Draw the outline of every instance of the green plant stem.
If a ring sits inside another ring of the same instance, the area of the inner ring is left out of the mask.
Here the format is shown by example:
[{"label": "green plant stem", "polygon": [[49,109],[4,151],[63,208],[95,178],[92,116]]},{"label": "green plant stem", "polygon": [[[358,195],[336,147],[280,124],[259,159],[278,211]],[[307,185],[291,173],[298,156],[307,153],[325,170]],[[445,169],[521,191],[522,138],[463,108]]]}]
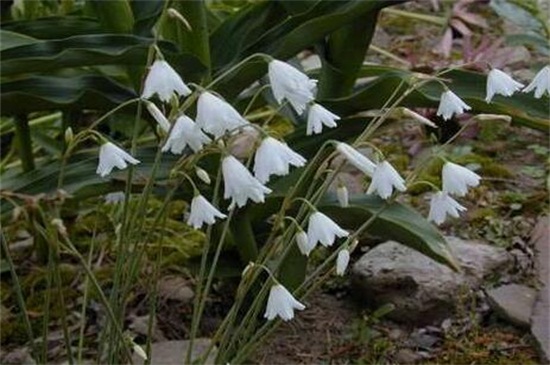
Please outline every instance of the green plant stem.
[{"label": "green plant stem", "polygon": [[18,151],[22,166],[23,171],[27,172],[31,171],[35,169],[34,157],[32,149],[32,141],[31,137],[29,124],[28,119],[26,115],[17,115],[14,119],[15,134],[16,138]]},{"label": "green plant stem", "polygon": [[3,230],[0,230],[0,236],[2,259],[6,260],[13,283],[12,287],[15,293],[17,303],[21,312],[21,316],[27,336],[31,345],[31,350],[34,356],[38,358],[38,354],[40,353],[36,344],[30,320],[28,314],[24,297],[21,288],[21,284],[17,274],[15,268]]},{"label": "green plant stem", "polygon": [[[73,255],[79,260],[87,275],[93,285],[98,293],[100,301],[104,306],[110,321],[114,325],[115,331],[121,341],[124,342],[124,335],[122,329],[118,324],[118,322],[108,300],[103,291],[93,272],[82,255],[78,251],[69,239],[65,236],[65,241],[64,243],[67,247],[72,255]],[[124,346],[124,350],[129,361],[131,361],[131,353],[127,346]]]},{"label": "green plant stem", "polygon": [[[84,345],[84,336],[86,324],[86,310],[88,305],[89,293],[89,279],[87,275],[84,280],[84,292],[81,312],[79,336],[77,356],[77,363],[80,364],[82,363],[82,352]],[[89,251],[87,265],[91,267],[92,265],[92,260],[97,231],[98,219],[95,219],[94,228]]]},{"label": "green plant stem", "polygon": [[238,63],[234,65],[215,78],[214,80],[205,87],[205,89],[212,89],[214,85],[215,85],[221,81],[226,77],[230,75],[241,67],[247,62],[257,57],[265,59],[270,56],[260,53],[255,53],[245,58]]},{"label": "green plant stem", "polygon": [[382,48],[372,44],[369,47],[369,49],[381,55],[397,62],[408,68],[408,67],[412,66],[410,62],[397,56],[390,52]]},{"label": "green plant stem", "polygon": [[163,245],[165,236],[166,226],[166,215],[164,213],[161,228],[161,234],[157,257],[156,259],[152,277],[152,281],[151,285],[153,286],[150,299],[149,312],[149,319],[147,329],[147,337],[146,348],[147,358],[144,365],[149,365],[151,361],[151,346],[153,331],[156,315],[158,291],[158,287],[157,283],[159,282],[161,267],[162,260],[163,256]]},{"label": "green plant stem", "polygon": [[[186,361],[191,358],[192,354],[194,339],[197,333],[200,322],[200,319],[198,315],[200,306],[202,301],[203,291],[203,280],[205,277],[208,258],[208,252],[209,254],[212,238],[212,234],[213,226],[207,226],[205,245],[202,252],[198,283],[196,287],[196,295],[194,301],[190,337],[188,349],[186,355]],[[218,199],[221,186],[222,174],[220,167],[218,171],[212,200],[217,206],[219,202]]]},{"label": "green plant stem", "polygon": [[207,277],[206,283],[202,292],[201,293],[201,297],[195,320],[195,315],[194,313],[189,346],[189,349],[186,355],[186,364],[191,364],[192,348],[192,342],[197,333],[202,315],[206,302],[207,297],[212,283],[219,258],[222,251],[223,245],[225,241],[226,236],[229,231],[229,223],[233,216],[236,209],[232,209],[229,213],[226,219],[211,265],[209,273]]},{"label": "green plant stem", "polygon": [[446,26],[448,22],[446,18],[418,13],[387,7],[382,10],[383,13],[399,16],[405,17],[407,18],[425,22],[440,26]]}]

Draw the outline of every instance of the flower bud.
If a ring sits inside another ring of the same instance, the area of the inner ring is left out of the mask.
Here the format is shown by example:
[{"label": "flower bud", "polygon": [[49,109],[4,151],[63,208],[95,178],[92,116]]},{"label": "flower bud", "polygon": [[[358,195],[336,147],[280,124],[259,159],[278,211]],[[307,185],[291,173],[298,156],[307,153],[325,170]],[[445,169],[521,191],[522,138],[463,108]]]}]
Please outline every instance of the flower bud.
[{"label": "flower bud", "polygon": [[74,135],[73,131],[71,127],[69,127],[65,130],[64,137],[65,141],[67,145],[70,145],[71,143],[74,139]]},{"label": "flower bud", "polygon": [[336,192],[337,194],[337,198],[341,207],[345,208],[349,206],[349,196],[348,191],[345,185],[341,184],[342,185],[339,185]]},{"label": "flower bud", "polygon": [[209,185],[211,184],[211,180],[209,175],[208,172],[203,169],[199,167],[195,167],[195,172],[198,178],[205,183]]}]

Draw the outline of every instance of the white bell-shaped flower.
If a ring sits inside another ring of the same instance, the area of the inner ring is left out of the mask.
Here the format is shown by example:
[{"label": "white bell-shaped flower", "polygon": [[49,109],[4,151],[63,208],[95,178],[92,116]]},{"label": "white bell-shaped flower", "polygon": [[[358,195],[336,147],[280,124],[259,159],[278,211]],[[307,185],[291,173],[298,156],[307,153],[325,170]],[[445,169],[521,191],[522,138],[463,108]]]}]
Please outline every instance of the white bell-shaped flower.
[{"label": "white bell-shaped flower", "polygon": [[187,222],[188,224],[196,229],[200,229],[204,223],[211,225],[215,223],[216,218],[224,219],[227,216],[218,210],[205,198],[201,195],[197,195],[192,199],[190,213]]},{"label": "white bell-shaped flower", "polygon": [[313,250],[314,246],[311,246],[309,242],[307,233],[304,231],[300,229],[295,238],[299,249],[302,254],[306,256],[309,256],[310,252]]},{"label": "white bell-shaped flower", "polygon": [[96,172],[98,174],[102,177],[104,177],[111,173],[112,170],[115,166],[119,169],[124,169],[130,164],[137,164],[141,162],[136,159],[122,149],[110,142],[106,142],[100,147],[99,158],[99,163]]},{"label": "white bell-shaped flower", "polygon": [[443,192],[450,194],[453,194],[460,197],[466,195],[469,186],[474,187],[478,185],[481,178],[480,176],[468,169],[459,165],[447,161],[442,168],[442,182]]},{"label": "white bell-shaped flower", "polygon": [[428,221],[432,221],[438,225],[442,224],[445,220],[447,215],[457,218],[459,217],[459,213],[467,209],[461,205],[445,192],[438,192],[433,194],[431,198],[429,215],[428,216]]},{"label": "white bell-shaped flower", "polygon": [[222,172],[224,179],[224,198],[227,199],[231,198],[232,200],[229,209],[231,209],[236,205],[240,207],[244,206],[249,199],[257,203],[263,203],[265,199],[265,194],[269,194],[272,190],[263,185],[248,171],[246,167],[233,156],[226,156],[222,162]]},{"label": "white bell-shaped flower", "polygon": [[208,92],[202,92],[197,103],[197,109],[196,124],[206,132],[211,134],[218,138],[222,136],[227,131],[233,130],[239,127],[249,124],[247,120],[242,117],[230,104]]},{"label": "white bell-shaped flower", "polygon": [[191,94],[191,91],[172,67],[165,61],[158,60],[153,63],[145,80],[144,87],[142,94],[143,98],[150,99],[155,93],[164,102],[169,102],[173,94],[184,96]]},{"label": "white bell-shaped flower", "polygon": [[276,60],[272,60],[268,66],[268,75],[273,94],[279,105],[285,98],[300,116],[306,109],[307,104],[314,100],[314,95],[317,81],[311,79],[306,75],[298,70],[294,67],[284,62]]},{"label": "white bell-shaped flower", "polygon": [[530,92],[535,90],[535,95],[534,93],[535,98],[541,98],[545,92],[550,94],[550,66],[547,65],[540,70],[535,76],[532,81],[528,86],[523,89],[523,92]]},{"label": "white bell-shaped flower", "polygon": [[372,176],[372,180],[367,190],[367,194],[377,193],[382,199],[388,199],[392,194],[394,189],[401,191],[406,191],[405,181],[393,167],[389,162],[384,161],[378,164],[377,164],[374,172]]},{"label": "white bell-shaped flower", "polygon": [[317,211],[310,215],[308,222],[308,229],[307,234],[309,243],[310,251],[315,247],[319,241],[323,246],[327,247],[332,245],[337,237],[346,237],[350,234],[340,227],[332,220],[327,216],[322,213]]},{"label": "white bell-shaped flower", "polygon": [[192,119],[182,114],[176,121],[165,144],[162,149],[162,152],[170,151],[174,154],[181,154],[186,146],[188,146],[195,152],[199,152],[203,147],[204,145],[212,141],[207,135],[203,133],[199,126],[194,123]]},{"label": "white bell-shaped flower", "polygon": [[376,166],[372,161],[355,149],[349,145],[342,142],[338,142],[336,149],[346,158],[348,162],[368,176],[372,176]]},{"label": "white bell-shaped flower", "polygon": [[330,128],[334,128],[338,125],[335,121],[340,119],[340,117],[334,114],[322,106],[315,103],[311,105],[308,111],[307,124],[306,131],[306,135],[318,134],[322,132],[323,126]]},{"label": "white bell-shaped flower", "polygon": [[285,144],[271,137],[267,137],[262,141],[255,154],[254,175],[261,183],[267,183],[271,175],[283,176],[289,174],[289,166],[301,167],[305,165],[306,161],[302,156],[295,152]]},{"label": "white bell-shaped flower", "polygon": [[440,99],[440,103],[436,114],[446,120],[450,119],[454,114],[462,114],[463,112],[471,109],[472,108],[463,101],[455,94],[451,90],[447,90],[442,93]]},{"label": "white bell-shaped flower", "polygon": [[276,284],[271,287],[264,316],[268,320],[272,320],[279,316],[284,321],[291,320],[294,316],[294,310],[301,310],[305,309],[305,305],[296,300],[286,288],[280,284]]},{"label": "white bell-shaped flower", "polygon": [[164,132],[168,132],[170,129],[171,125],[168,120],[160,110],[154,103],[146,101],[145,103],[147,108],[151,115],[155,120]]},{"label": "white bell-shaped flower", "polygon": [[340,276],[343,276],[348,265],[350,260],[350,254],[349,250],[344,248],[340,250],[337,257],[336,266],[336,274]]},{"label": "white bell-shaped flower", "polygon": [[121,203],[125,201],[125,193],[122,191],[118,191],[116,192],[112,192],[105,195],[104,200],[106,204],[117,204]]},{"label": "white bell-shaped flower", "polygon": [[486,90],[486,97],[485,99],[487,103],[490,103],[495,94],[500,94],[509,97],[515,92],[520,90],[524,85],[516,81],[506,73],[500,70],[496,69],[492,69],[489,73],[487,77]]}]

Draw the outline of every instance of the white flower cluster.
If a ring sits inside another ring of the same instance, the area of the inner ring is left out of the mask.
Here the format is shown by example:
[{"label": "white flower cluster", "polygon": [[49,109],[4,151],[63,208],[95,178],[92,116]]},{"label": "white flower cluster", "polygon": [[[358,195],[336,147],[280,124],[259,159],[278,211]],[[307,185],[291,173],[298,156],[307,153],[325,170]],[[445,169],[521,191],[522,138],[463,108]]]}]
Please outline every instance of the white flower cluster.
[{"label": "white flower cluster", "polygon": [[450,196],[455,195],[459,197],[466,195],[469,187],[474,187],[478,185],[481,177],[467,168],[461,166],[447,161],[442,168],[442,190],[432,195],[428,220],[440,225],[445,221],[447,214],[458,219],[460,212],[467,210],[466,209]]},{"label": "white flower cluster", "polygon": [[336,150],[343,155],[350,164],[371,178],[371,182],[366,193],[371,194],[375,193],[383,199],[388,199],[393,193],[394,189],[402,192],[406,190],[405,181],[388,161],[382,161],[378,163],[374,163],[368,158],[348,144],[339,141],[337,144]]},{"label": "white flower cluster", "polygon": [[[531,83],[526,87],[521,83],[516,81],[510,76],[501,70],[493,68],[487,76],[485,102],[490,103],[495,95],[502,95],[506,97],[510,97],[516,92],[523,88],[522,92],[530,92],[535,90],[534,94],[535,98],[541,98],[544,93],[550,94],[550,66],[547,65],[540,70],[533,79]],[[450,90],[446,90],[441,94],[437,115],[446,120],[450,119],[455,114],[461,114],[472,108],[462,100],[454,93]]]}]

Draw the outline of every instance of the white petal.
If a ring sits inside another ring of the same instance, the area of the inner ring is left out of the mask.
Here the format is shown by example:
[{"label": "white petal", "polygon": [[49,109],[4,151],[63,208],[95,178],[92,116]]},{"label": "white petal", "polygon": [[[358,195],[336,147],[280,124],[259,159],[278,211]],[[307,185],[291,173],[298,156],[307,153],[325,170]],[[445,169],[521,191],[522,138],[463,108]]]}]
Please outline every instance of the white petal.
[{"label": "white petal", "polygon": [[289,165],[301,167],[307,162],[303,157],[292,150],[285,144],[271,137],[269,137],[264,139],[256,151],[255,155],[254,174],[257,179],[262,183],[267,183],[271,175],[283,176],[289,174]]},{"label": "white petal", "polygon": [[164,131],[167,132],[169,131],[171,126],[168,120],[155,104],[151,102],[146,102],[146,106],[148,110],[153,117]]},{"label": "white petal", "polygon": [[432,195],[428,220],[433,222],[439,225],[445,221],[447,215],[457,218],[459,217],[459,212],[467,210],[446,193],[444,192],[439,192]]},{"label": "white petal", "polygon": [[340,117],[332,113],[319,104],[314,104],[309,108],[307,122],[306,135],[318,134],[322,132],[323,125],[329,128],[333,128],[337,126],[335,121],[340,119]]},{"label": "white petal", "polygon": [[442,182],[443,192],[460,196],[464,196],[467,192],[469,187],[474,187],[478,185],[481,178],[480,176],[466,168],[450,162],[446,162],[443,167],[442,172]]},{"label": "white petal", "polygon": [[496,69],[492,69],[489,73],[487,78],[486,91],[486,102],[490,103],[494,95],[499,94],[506,96],[511,96],[515,92],[521,89],[524,85],[516,81],[511,77],[507,74],[500,70]]},{"label": "white petal", "polygon": [[99,157],[99,161],[96,173],[103,177],[107,176],[111,172],[114,167],[121,169],[127,168],[127,163],[134,164],[138,164],[140,161],[136,159],[126,152],[112,143],[110,142],[105,142],[100,148]]},{"label": "white petal", "polygon": [[215,218],[219,218],[221,219],[226,218],[226,215],[217,210],[208,200],[201,195],[198,195],[193,198],[191,205],[191,211],[187,223],[192,226],[196,229],[200,229],[204,223],[210,225],[215,223]]},{"label": "white petal", "polygon": [[545,92],[550,94],[550,66],[545,66],[537,73],[532,81],[522,92],[530,92],[535,89],[535,98],[541,98]]},{"label": "white petal", "polygon": [[403,178],[399,174],[386,160],[377,165],[372,177],[372,180],[367,191],[367,194],[377,193],[381,198],[386,199],[390,197],[394,189],[401,191],[405,191],[406,189]]},{"label": "white petal", "polygon": [[156,93],[163,102],[169,102],[172,95],[177,94],[183,96],[191,95],[191,90],[187,87],[181,78],[173,68],[166,62],[162,60],[158,60],[153,63],[145,80],[142,97],[147,99],[151,98]]},{"label": "white petal", "polygon": [[208,92],[202,92],[197,103],[197,109],[196,124],[206,132],[211,134],[218,138],[220,137],[228,131],[233,130],[239,127],[247,125],[248,121],[241,116],[230,104]]},{"label": "white petal", "polygon": [[336,274],[340,276],[342,276],[345,272],[350,260],[350,255],[349,250],[345,249],[341,249],[343,250],[340,250],[337,257],[336,270]]},{"label": "white petal", "polygon": [[312,80],[306,75],[287,63],[273,59],[268,66],[268,75],[273,94],[278,103],[281,103],[284,99],[288,100],[297,113],[300,115],[304,112],[308,103],[314,100],[314,92],[316,88],[316,80]]},{"label": "white petal", "polygon": [[314,248],[318,242],[327,247],[332,245],[337,237],[345,237],[349,235],[349,233],[340,227],[332,220],[327,216],[320,212],[316,212],[311,214],[308,221],[308,230],[307,234],[309,243],[309,247]]},{"label": "white petal", "polygon": [[446,120],[450,119],[454,114],[461,114],[465,111],[472,108],[465,103],[455,94],[451,90],[447,90],[442,93],[440,99],[440,103],[436,114]]},{"label": "white petal", "polygon": [[272,190],[261,184],[257,179],[252,176],[245,166],[232,156],[226,156],[222,162],[222,171],[225,185],[224,198],[228,199],[232,198],[231,208],[235,205],[239,207],[244,206],[249,199],[257,203],[263,203],[265,199],[265,194],[269,194]]},{"label": "white petal", "polygon": [[284,321],[288,321],[294,317],[294,310],[301,310],[305,309],[305,306],[294,298],[290,292],[280,284],[272,285],[267,303],[266,310],[264,317],[269,320],[273,320],[277,315]]},{"label": "white petal", "polygon": [[342,142],[338,142],[336,149],[342,154],[346,157],[347,161],[365,174],[371,176],[375,169],[376,165],[366,157],[349,145]]}]

